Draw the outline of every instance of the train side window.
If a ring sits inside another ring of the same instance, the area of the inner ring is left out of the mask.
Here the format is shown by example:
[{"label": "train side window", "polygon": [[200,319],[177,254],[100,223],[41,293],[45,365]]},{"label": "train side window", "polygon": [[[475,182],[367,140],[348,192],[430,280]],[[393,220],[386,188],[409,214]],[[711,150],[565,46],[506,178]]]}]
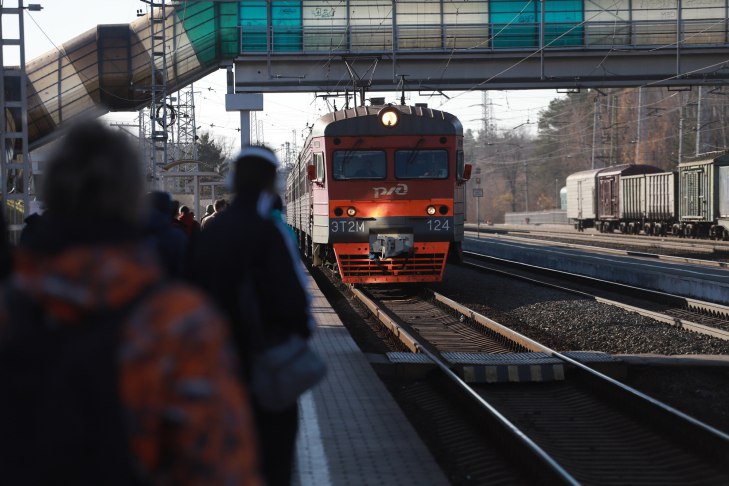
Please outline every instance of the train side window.
[{"label": "train side window", "polygon": [[316,182],[320,183],[324,183],[325,179],[325,171],[323,153],[315,153],[314,156],[314,161],[316,169]]},{"label": "train side window", "polygon": [[465,168],[465,163],[464,152],[460,150],[458,151],[457,152],[457,165],[456,163],[457,179],[462,181],[463,177]]}]

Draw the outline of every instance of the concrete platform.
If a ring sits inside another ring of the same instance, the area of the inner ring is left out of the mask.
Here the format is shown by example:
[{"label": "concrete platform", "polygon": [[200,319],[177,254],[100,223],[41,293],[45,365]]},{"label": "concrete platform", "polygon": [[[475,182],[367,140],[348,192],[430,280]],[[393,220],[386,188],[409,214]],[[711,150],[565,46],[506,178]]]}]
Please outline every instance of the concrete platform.
[{"label": "concrete platform", "polygon": [[326,379],[314,389],[303,396],[299,401],[300,423],[297,445],[294,484],[304,486],[351,485],[372,485],[376,486],[414,484],[443,485],[449,484],[439,467],[397,404],[374,372],[366,357],[357,346],[313,280],[309,277],[313,299],[312,308],[318,327],[311,345],[327,362],[329,369]]},{"label": "concrete platform", "polygon": [[729,306],[729,272],[725,268],[701,266],[683,263],[674,263],[625,255],[603,255],[590,250],[550,246],[540,242],[519,242],[500,240],[496,238],[465,238],[463,245],[464,250],[514,261],[603,279],[607,274],[614,281],[643,288],[653,289],[690,298],[698,299]]}]

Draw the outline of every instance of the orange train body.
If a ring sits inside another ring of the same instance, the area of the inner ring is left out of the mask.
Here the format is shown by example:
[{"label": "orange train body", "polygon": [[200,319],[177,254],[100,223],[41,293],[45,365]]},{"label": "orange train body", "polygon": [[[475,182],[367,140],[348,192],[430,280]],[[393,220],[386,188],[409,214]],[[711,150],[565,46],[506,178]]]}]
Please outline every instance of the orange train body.
[{"label": "orange train body", "polygon": [[464,217],[464,184],[470,171],[463,158],[461,124],[453,115],[419,106],[415,107],[382,105],[357,108],[328,114],[317,121],[287,179],[286,194],[287,223],[295,230],[301,250],[316,265],[335,265],[345,283],[363,283],[436,282],[442,280],[447,259],[460,259]]}]

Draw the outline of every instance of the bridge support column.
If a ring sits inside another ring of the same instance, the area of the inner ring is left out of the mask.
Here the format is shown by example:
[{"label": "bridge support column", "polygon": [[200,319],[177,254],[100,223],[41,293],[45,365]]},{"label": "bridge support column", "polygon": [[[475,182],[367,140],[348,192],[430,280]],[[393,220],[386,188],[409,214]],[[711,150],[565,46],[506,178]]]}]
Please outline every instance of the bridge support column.
[{"label": "bridge support column", "polygon": [[231,94],[226,94],[226,111],[240,111],[240,117],[241,131],[240,138],[242,147],[250,144],[250,111],[263,111],[263,93],[233,93]]}]

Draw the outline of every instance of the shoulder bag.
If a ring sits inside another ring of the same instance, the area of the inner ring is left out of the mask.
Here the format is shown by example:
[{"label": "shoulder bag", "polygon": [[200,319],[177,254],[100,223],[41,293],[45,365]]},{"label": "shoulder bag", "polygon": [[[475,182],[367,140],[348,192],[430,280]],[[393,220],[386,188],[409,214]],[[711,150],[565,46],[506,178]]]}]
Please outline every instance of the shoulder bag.
[{"label": "shoulder bag", "polygon": [[273,412],[282,411],[296,404],[298,397],[322,380],[326,374],[326,364],[309,346],[306,339],[293,332],[282,342],[271,345],[266,344],[266,328],[262,318],[253,283],[249,275],[241,286],[241,311],[250,327],[249,332],[252,339],[252,353],[250,390],[257,403],[266,410]]}]

